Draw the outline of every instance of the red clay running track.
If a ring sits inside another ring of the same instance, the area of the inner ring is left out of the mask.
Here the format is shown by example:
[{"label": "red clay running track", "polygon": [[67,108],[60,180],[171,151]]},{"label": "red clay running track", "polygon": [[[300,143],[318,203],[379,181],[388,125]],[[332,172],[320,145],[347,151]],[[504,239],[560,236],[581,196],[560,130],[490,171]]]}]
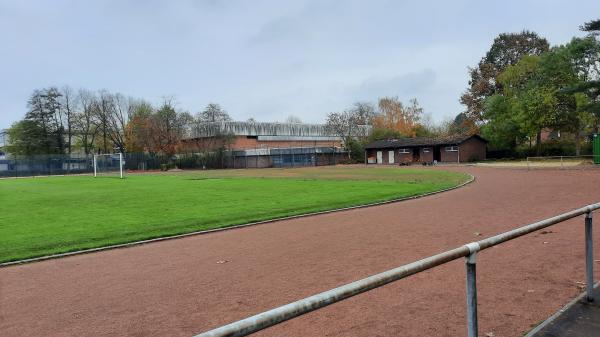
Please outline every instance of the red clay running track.
[{"label": "red clay running track", "polygon": [[[533,171],[469,167],[454,168],[477,176],[475,182],[460,189],[424,198],[368,208],[278,222],[257,226],[17,266],[0,268],[0,336],[188,336],[466,243],[600,200],[600,170],[545,170]],[[579,293],[584,279],[583,217],[550,228],[550,233],[535,233],[477,254],[480,335],[493,332],[495,336],[518,336],[554,312]],[[261,332],[260,336],[465,336],[465,281],[463,260],[451,263],[380,288]],[[599,218],[597,214],[595,236],[597,260],[600,255]]]}]

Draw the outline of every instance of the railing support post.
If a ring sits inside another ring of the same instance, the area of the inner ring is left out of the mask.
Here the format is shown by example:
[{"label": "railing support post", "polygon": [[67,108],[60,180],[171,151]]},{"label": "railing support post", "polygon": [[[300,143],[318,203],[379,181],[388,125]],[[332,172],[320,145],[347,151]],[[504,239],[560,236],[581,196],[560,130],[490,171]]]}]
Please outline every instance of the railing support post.
[{"label": "railing support post", "polygon": [[594,262],[593,252],[592,221],[592,212],[587,212],[585,218],[585,242],[586,264],[586,285],[587,295],[586,297],[588,302],[594,301],[592,291],[593,293],[594,280],[593,276],[594,276],[593,268]]},{"label": "railing support post", "polygon": [[477,305],[476,271],[476,254],[480,249],[479,243],[471,243],[466,245],[469,249],[470,253],[466,258],[466,279],[467,311],[467,319],[468,337],[478,337]]}]

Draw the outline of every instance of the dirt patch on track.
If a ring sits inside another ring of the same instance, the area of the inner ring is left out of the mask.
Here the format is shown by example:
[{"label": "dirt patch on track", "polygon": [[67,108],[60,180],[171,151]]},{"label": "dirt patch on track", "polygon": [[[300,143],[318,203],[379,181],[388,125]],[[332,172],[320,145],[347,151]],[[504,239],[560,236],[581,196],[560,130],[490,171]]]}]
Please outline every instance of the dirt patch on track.
[{"label": "dirt patch on track", "polygon": [[[467,172],[476,175],[476,182],[458,190],[415,200],[300,219],[289,220],[236,230],[0,269],[0,331],[6,336],[188,336],[415,260],[589,203],[600,201],[600,171],[543,170],[539,171],[507,170],[473,167],[444,168]],[[577,294],[584,278],[583,219],[579,218],[507,243],[478,254],[478,285],[480,334],[493,332],[495,336],[517,336],[548,316]],[[456,261],[298,318],[257,334],[262,336],[465,336],[464,262]],[[596,254],[600,254],[600,245],[596,245]]]}]

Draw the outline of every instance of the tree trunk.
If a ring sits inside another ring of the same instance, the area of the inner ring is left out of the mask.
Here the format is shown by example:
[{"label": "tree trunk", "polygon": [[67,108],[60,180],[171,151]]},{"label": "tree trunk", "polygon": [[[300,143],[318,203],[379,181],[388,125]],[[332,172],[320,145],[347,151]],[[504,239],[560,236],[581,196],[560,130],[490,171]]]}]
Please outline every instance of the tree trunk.
[{"label": "tree trunk", "polygon": [[106,127],[107,129],[107,123],[104,119],[103,124],[103,141],[104,153],[108,153],[107,144],[107,132]]},{"label": "tree trunk", "polygon": [[84,152],[86,155],[89,154],[88,142],[88,138],[87,133],[84,133],[83,138]]},{"label": "tree trunk", "polygon": [[575,154],[576,156],[580,156],[581,150],[581,144],[580,133],[578,129],[575,134]]},{"label": "tree trunk", "polygon": [[67,115],[67,124],[68,148],[68,154],[70,155],[72,152],[72,136],[73,132],[72,127],[72,113],[69,109],[69,111]]},{"label": "tree trunk", "polygon": [[536,156],[540,156],[541,154],[541,135],[542,131],[541,129],[537,132],[536,139]]}]

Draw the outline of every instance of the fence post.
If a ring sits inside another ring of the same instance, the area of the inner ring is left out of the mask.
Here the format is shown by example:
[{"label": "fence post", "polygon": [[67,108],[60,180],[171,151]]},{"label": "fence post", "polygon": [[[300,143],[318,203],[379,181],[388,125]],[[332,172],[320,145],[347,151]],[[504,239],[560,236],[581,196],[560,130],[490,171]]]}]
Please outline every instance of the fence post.
[{"label": "fence post", "polygon": [[587,295],[586,297],[588,302],[592,302],[594,300],[593,298],[594,274],[593,269],[594,259],[593,255],[592,220],[592,211],[586,213],[585,220],[585,241],[586,263],[586,285]]},{"label": "fence post", "polygon": [[470,254],[466,258],[466,279],[467,311],[467,321],[468,337],[478,337],[477,307],[477,299],[476,276],[476,255],[480,248],[479,244],[475,242],[466,245],[469,249]]},{"label": "fence post", "polygon": [[563,165],[563,156],[560,157],[561,161],[561,169],[564,168]]},{"label": "fence post", "polygon": [[335,166],[337,165],[336,150],[335,146],[333,149],[333,153],[334,165]]},{"label": "fence post", "polygon": [[119,154],[119,160],[120,174],[120,178],[123,179],[123,168],[124,164],[123,159],[123,154],[121,151]]}]

